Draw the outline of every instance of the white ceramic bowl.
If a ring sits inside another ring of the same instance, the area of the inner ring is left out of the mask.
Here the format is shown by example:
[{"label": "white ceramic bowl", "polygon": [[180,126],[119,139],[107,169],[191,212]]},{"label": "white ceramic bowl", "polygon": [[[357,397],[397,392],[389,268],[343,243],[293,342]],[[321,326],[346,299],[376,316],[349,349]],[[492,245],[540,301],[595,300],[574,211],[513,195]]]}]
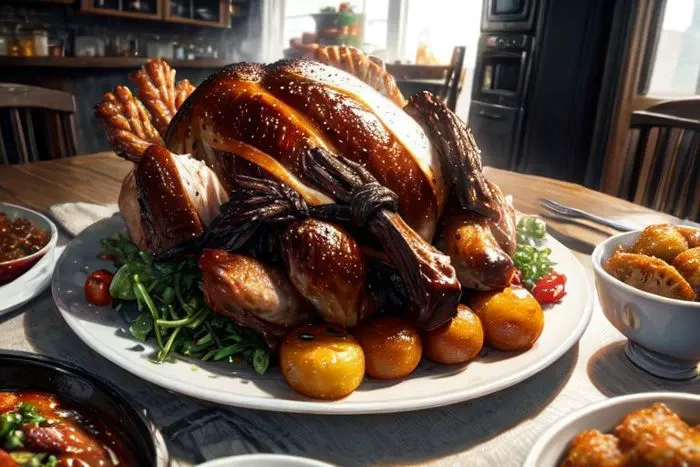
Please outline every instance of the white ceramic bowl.
[{"label": "white ceramic bowl", "polygon": [[42,214],[27,208],[8,203],[0,203],[0,212],[5,212],[10,219],[24,218],[29,220],[37,227],[46,230],[50,232],[50,238],[48,243],[40,250],[30,255],[8,261],[0,262],[0,286],[15,280],[19,278],[30,269],[43,257],[48,255],[52,255],[58,239],[58,232],[56,227],[52,221]]},{"label": "white ceramic bowl", "polygon": [[620,246],[625,248],[632,245],[641,231],[635,231],[614,236],[599,244],[595,249],[592,255],[597,292],[603,312],[607,318],[629,341],[625,350],[626,354],[637,366],[659,377],[678,380],[689,379],[697,376],[700,357],[700,303],[667,298],[636,289],[613,277],[604,270],[602,265],[615,251]]},{"label": "white ceramic bowl", "polygon": [[216,459],[199,465],[198,467],[293,467],[333,467],[332,465],[319,461],[302,457],[272,454],[249,454]]},{"label": "white ceramic bowl", "polygon": [[582,431],[590,429],[597,429],[604,433],[612,431],[628,413],[647,407],[657,402],[662,402],[677,413],[680,417],[692,426],[700,423],[700,396],[687,393],[659,392],[628,395],[613,398],[592,404],[569,414],[545,431],[543,435],[539,437],[525,461],[522,467],[556,467],[567,453],[571,440]]}]

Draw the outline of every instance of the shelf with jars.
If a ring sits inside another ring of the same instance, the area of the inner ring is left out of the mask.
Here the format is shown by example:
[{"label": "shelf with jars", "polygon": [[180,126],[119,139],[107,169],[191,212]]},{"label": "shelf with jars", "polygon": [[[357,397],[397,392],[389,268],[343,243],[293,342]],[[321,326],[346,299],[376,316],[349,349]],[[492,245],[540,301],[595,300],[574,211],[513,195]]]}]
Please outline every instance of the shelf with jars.
[{"label": "shelf with jars", "polygon": [[[145,63],[150,59],[142,57],[40,57],[35,56],[31,57],[17,57],[13,56],[9,57],[0,56],[0,67],[26,67],[49,68],[137,68]],[[220,59],[214,59],[199,58],[191,60],[168,59],[168,62],[175,68],[190,68],[213,69],[222,67],[230,63],[230,60]]]},{"label": "shelf with jars", "polygon": [[138,19],[158,20],[170,23],[222,28],[230,28],[230,10],[243,11],[239,6],[232,7],[231,0],[80,0],[80,12]]},{"label": "shelf with jars", "polygon": [[162,0],[80,0],[80,11],[89,13],[129,18],[158,20],[163,17]]}]

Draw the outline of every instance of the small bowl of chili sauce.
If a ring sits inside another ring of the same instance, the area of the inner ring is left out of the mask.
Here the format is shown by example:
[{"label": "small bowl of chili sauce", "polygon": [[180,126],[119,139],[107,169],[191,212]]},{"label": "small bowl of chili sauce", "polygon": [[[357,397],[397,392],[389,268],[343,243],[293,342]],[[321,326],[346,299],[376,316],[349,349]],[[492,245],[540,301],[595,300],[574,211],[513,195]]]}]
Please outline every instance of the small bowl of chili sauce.
[{"label": "small bowl of chili sauce", "polygon": [[68,363],[25,352],[3,351],[0,355],[0,433],[3,443],[0,447],[0,465],[24,465],[28,458],[36,459],[40,465],[89,465],[129,467],[167,467],[168,455],[164,440],[145,410],[129,400],[109,383]]},{"label": "small bowl of chili sauce", "polygon": [[7,203],[0,203],[0,286],[16,279],[26,272],[42,258],[48,254],[52,255],[58,238],[57,228],[46,216],[27,208]]}]

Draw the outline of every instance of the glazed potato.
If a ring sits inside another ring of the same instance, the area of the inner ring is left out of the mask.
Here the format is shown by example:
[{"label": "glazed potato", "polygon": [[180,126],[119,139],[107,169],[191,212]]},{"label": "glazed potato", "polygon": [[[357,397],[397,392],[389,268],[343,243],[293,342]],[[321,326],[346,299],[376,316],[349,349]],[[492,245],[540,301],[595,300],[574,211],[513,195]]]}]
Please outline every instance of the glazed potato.
[{"label": "glazed potato", "polygon": [[424,351],[427,358],[435,362],[445,364],[457,364],[464,363],[476,357],[482,349],[484,341],[484,329],[478,316],[466,305],[460,304],[456,316],[449,322],[434,330],[426,332],[424,336]]},{"label": "glazed potato", "polygon": [[676,257],[672,264],[694,290],[696,294],[696,300],[700,295],[700,247],[696,247],[687,250]]},{"label": "glazed potato", "polygon": [[688,249],[688,241],[675,227],[668,224],[661,224],[646,227],[629,250],[630,253],[642,254],[655,257],[663,260],[670,264],[675,258],[679,254]]},{"label": "glazed potato", "polygon": [[280,349],[280,366],[285,380],[295,391],[310,397],[324,399],[337,399],[350,395],[360,384],[365,374],[365,359],[361,346],[342,326],[332,323],[321,323],[301,326],[296,328],[285,337]]},{"label": "glazed potato", "polygon": [[670,298],[691,301],[695,299],[695,292],[678,270],[671,266],[666,262],[658,258],[641,254],[627,253],[623,251],[618,251],[604,263],[604,269],[614,277],[630,286],[654,294]]},{"label": "glazed potato", "polygon": [[470,298],[469,305],[480,319],[483,325],[486,343],[497,349],[504,350],[522,350],[531,347],[539,337],[543,329],[544,323],[544,316],[540,305],[537,301],[525,288],[511,286],[502,290],[477,293]]},{"label": "glazed potato", "polygon": [[373,378],[384,379],[396,379],[405,377],[412,373],[419,364],[422,354],[422,344],[418,330],[405,319],[394,316],[386,316],[366,321],[353,333],[364,351],[366,373]]}]

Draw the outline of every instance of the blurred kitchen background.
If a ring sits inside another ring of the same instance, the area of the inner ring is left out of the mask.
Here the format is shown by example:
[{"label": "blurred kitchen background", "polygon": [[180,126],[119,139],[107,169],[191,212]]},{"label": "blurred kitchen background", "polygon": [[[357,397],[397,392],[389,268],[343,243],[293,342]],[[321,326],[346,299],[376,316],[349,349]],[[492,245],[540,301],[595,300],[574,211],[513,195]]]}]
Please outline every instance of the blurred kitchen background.
[{"label": "blurred kitchen background", "polygon": [[[91,153],[109,148],[91,113],[102,94],[117,84],[128,84],[127,75],[150,58],[165,57],[179,74],[197,84],[221,66],[238,61],[273,61],[283,58],[310,56],[317,45],[346,44],[355,46],[384,60],[406,96],[425,88],[441,96],[472,127],[487,165],[568,180],[630,198],[635,193],[621,193],[625,172],[639,166],[630,139],[635,114],[669,99],[686,99],[700,94],[700,0],[357,0],[342,3],[326,0],[20,0],[0,2],[0,82],[25,84],[66,91],[76,98],[77,153]],[[696,153],[686,170],[700,174]],[[10,123],[0,117],[4,138],[8,138]]]}]

